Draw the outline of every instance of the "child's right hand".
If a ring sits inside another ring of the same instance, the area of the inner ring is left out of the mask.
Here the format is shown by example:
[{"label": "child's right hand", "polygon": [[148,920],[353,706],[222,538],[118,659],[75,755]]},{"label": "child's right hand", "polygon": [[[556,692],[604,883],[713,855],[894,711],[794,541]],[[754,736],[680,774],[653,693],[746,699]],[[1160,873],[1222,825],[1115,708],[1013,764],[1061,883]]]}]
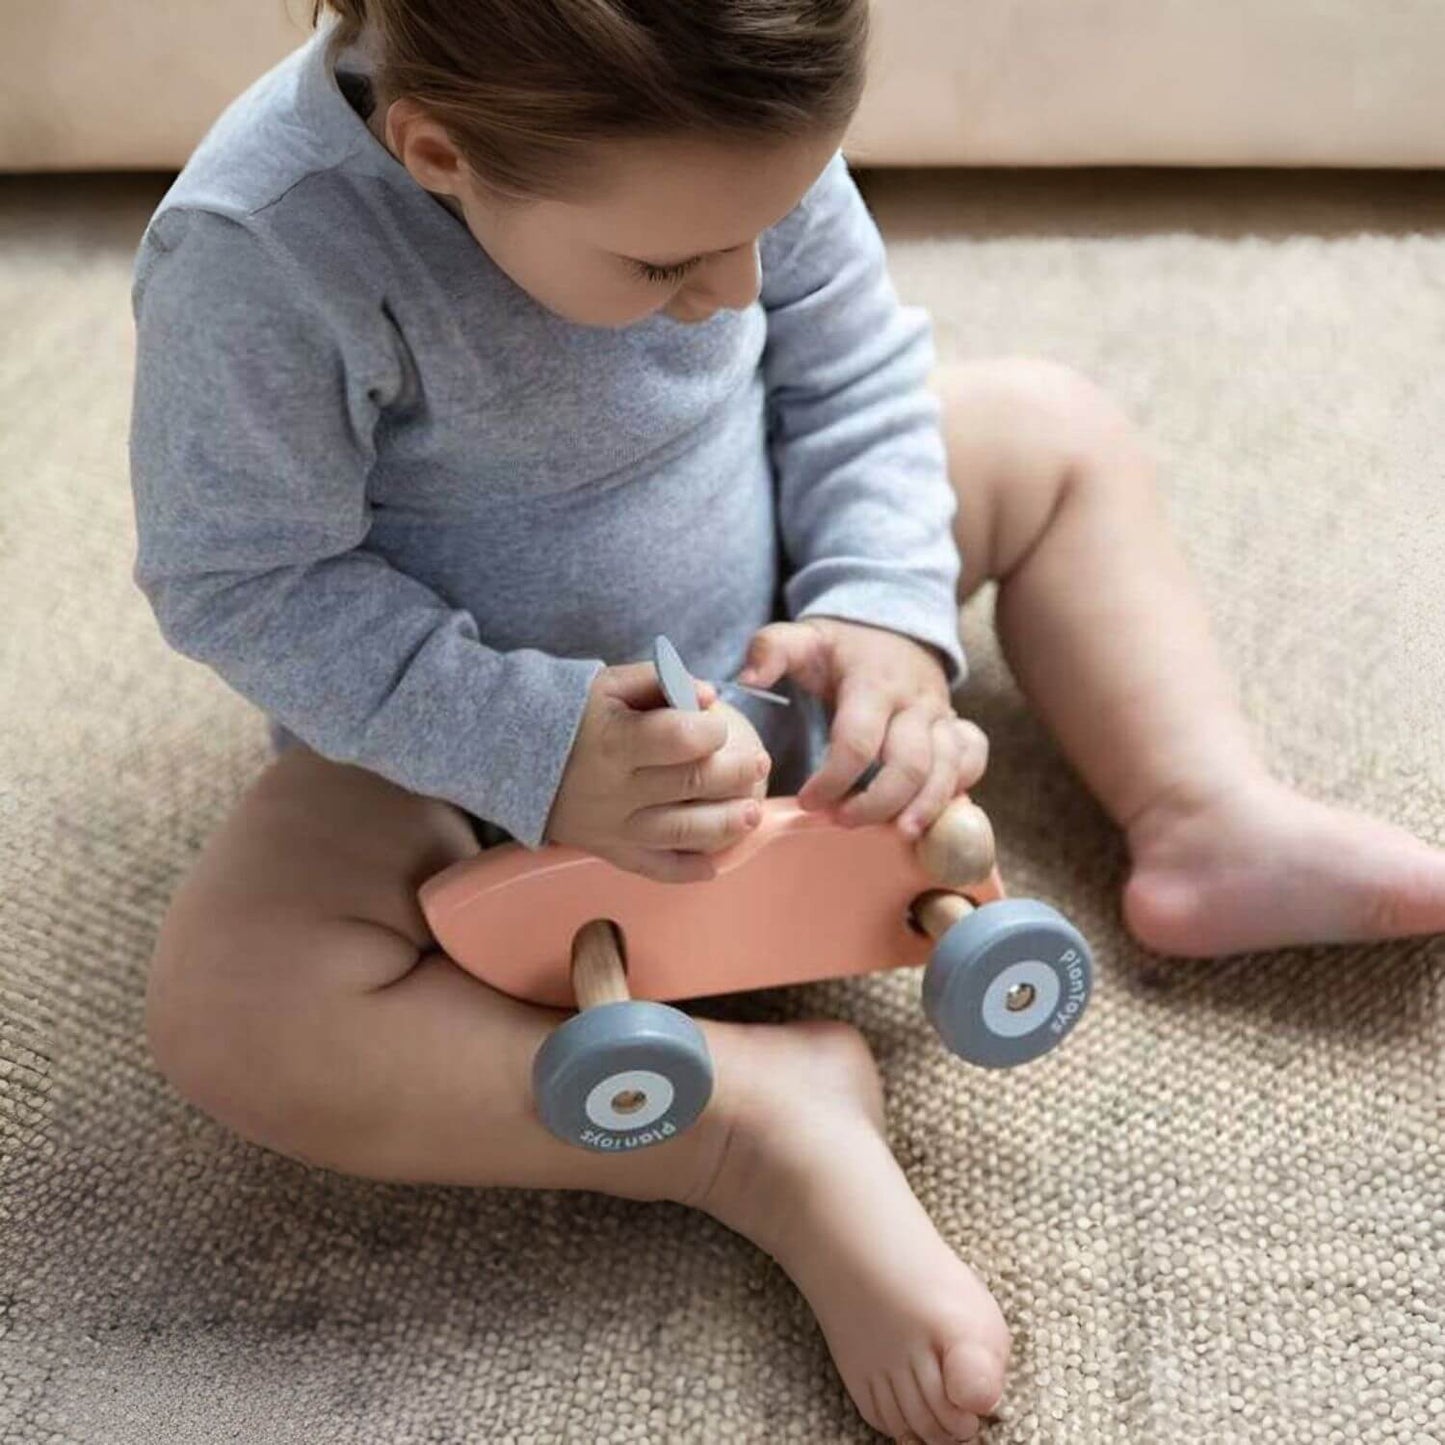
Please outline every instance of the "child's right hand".
[{"label": "child's right hand", "polygon": [[742,713],[720,701],[710,684],[697,683],[701,713],[668,708],[650,662],[604,668],[594,681],[548,822],[547,841],[583,848],[625,869],[665,882],[703,881],[716,875],[709,856],[738,842],[759,820],[771,762],[755,730]]}]

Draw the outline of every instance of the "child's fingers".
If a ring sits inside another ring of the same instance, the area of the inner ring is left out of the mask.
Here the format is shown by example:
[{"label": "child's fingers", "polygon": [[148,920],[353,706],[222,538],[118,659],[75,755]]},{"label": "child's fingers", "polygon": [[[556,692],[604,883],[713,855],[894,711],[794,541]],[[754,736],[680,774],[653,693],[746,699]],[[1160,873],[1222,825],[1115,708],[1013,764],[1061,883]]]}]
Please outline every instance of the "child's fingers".
[{"label": "child's fingers", "polygon": [[663,767],[645,767],[635,771],[632,781],[633,794],[641,806],[697,800],[720,800],[746,796],[766,777],[770,767],[768,755],[751,747],[723,748],[699,760]]},{"label": "child's fingers", "polygon": [[[668,700],[662,690],[655,666],[650,662],[637,662],[607,667],[601,676],[607,694],[634,709],[649,710],[668,706]],[[711,682],[693,679],[699,707],[706,710],[717,700],[718,692]]]},{"label": "child's fingers", "polygon": [[607,694],[633,708],[642,709],[655,709],[665,707],[668,701],[661,689],[656,669],[651,662],[637,662],[607,667],[600,676],[600,684]]},{"label": "child's fingers", "polygon": [[954,793],[967,791],[976,785],[984,775],[989,761],[990,745],[986,735],[975,723],[955,716],[952,721],[959,744],[958,774],[954,787]]},{"label": "child's fingers", "polygon": [[755,800],[704,802],[644,808],[634,813],[625,827],[630,840],[646,848],[685,852],[713,853],[735,844],[761,820],[761,805]]},{"label": "child's fingers", "polygon": [[839,801],[878,754],[893,710],[886,696],[865,684],[845,685],[840,692],[838,706],[833,719],[826,754],[820,767],[799,792],[798,804],[807,811],[827,807]]},{"label": "child's fingers", "polygon": [[935,748],[931,730],[932,716],[927,708],[915,706],[895,713],[889,722],[881,751],[882,766],[865,791],[847,798],[837,812],[837,821],[846,826],[858,826],[882,822],[894,817],[917,796],[929,779],[933,765]]},{"label": "child's fingers", "polygon": [[660,882],[679,883],[708,881],[716,876],[716,866],[705,854],[675,852],[639,848],[616,848],[608,854],[608,859],[619,867]]},{"label": "child's fingers", "polygon": [[720,708],[699,712],[689,712],[668,708],[660,708],[652,711],[619,714],[615,725],[621,730],[623,759],[632,770],[692,763],[708,757],[725,745],[729,734],[728,720]]},{"label": "child's fingers", "polygon": [[816,679],[822,669],[822,654],[825,644],[817,629],[798,622],[781,622],[767,625],[755,633],[749,645],[745,665],[736,680],[749,686],[768,687],[786,674],[805,679]]},{"label": "child's fingers", "polygon": [[934,744],[933,764],[927,780],[914,799],[900,814],[898,824],[905,836],[911,839],[921,836],[939,817],[960,788],[957,783],[963,745],[960,730],[954,725],[959,721],[951,716],[934,720],[931,731]]}]

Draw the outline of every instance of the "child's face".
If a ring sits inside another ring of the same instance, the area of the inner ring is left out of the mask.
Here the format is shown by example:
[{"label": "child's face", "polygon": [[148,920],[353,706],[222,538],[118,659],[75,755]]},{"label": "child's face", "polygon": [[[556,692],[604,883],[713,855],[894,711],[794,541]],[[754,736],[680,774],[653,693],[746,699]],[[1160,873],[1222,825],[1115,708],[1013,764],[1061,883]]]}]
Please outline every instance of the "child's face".
[{"label": "child's face", "polygon": [[402,101],[393,105],[386,121],[386,143],[425,189],[453,198],[477,242],[515,283],[555,314],[584,325],[620,327],[660,311],[681,322],[702,322],[720,309],[743,309],[757,298],[759,287],[757,237],[794,208],[835,152],[841,136],[835,131],[769,145],[696,141],[685,139],[614,142],[604,148],[585,194],[564,199],[500,200],[477,184],[441,128]]}]

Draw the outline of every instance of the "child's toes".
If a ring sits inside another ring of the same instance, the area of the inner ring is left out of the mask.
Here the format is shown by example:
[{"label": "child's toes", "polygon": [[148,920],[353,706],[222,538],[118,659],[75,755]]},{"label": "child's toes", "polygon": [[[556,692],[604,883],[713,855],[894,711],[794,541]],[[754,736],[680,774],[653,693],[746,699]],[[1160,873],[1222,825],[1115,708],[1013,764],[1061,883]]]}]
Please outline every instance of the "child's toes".
[{"label": "child's toes", "polygon": [[886,1373],[881,1372],[868,1381],[866,1389],[867,1403],[871,1408],[862,1411],[867,1421],[874,1429],[896,1441],[906,1440],[912,1431],[895,1395],[892,1384]]},{"label": "child's toes", "polygon": [[952,1445],[958,1437],[945,1424],[933,1407],[910,1366],[906,1363],[894,1372],[891,1378],[894,1393],[912,1436],[928,1445]]},{"label": "child's toes", "polygon": [[955,1404],[948,1396],[944,1382],[939,1353],[930,1347],[919,1352],[913,1359],[913,1375],[920,1393],[945,1433],[945,1438],[954,1441],[968,1441],[976,1438],[980,1423],[976,1412]]},{"label": "child's toes", "polygon": [[988,1415],[993,1411],[1003,1394],[1006,1359],[1006,1351],[995,1350],[977,1340],[965,1339],[957,1342],[942,1357],[942,1377],[945,1396],[957,1409],[979,1416]]},{"label": "child's toes", "polygon": [[1427,847],[1414,838],[1396,840],[1390,861],[1391,877],[1379,887],[1366,911],[1365,931],[1367,936],[1391,937],[1428,934],[1445,931],[1445,852]]}]

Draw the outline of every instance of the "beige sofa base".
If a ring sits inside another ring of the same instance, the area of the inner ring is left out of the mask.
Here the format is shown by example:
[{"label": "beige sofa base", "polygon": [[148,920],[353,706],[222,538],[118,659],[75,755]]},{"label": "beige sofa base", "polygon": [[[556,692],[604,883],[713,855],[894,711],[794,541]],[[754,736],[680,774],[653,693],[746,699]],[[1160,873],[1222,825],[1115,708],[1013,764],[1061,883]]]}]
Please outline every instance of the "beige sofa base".
[{"label": "beige sofa base", "polygon": [[[1111,165],[1445,166],[1445,106],[1440,99],[1439,58],[1445,54],[1445,6],[1437,0],[1392,0],[1388,6],[1340,0],[875,0],[875,46],[870,89],[848,143],[852,156],[872,164]],[[0,169],[177,168],[227,100],[304,37],[311,6],[304,0],[48,0],[12,8],[0,61]]]}]

